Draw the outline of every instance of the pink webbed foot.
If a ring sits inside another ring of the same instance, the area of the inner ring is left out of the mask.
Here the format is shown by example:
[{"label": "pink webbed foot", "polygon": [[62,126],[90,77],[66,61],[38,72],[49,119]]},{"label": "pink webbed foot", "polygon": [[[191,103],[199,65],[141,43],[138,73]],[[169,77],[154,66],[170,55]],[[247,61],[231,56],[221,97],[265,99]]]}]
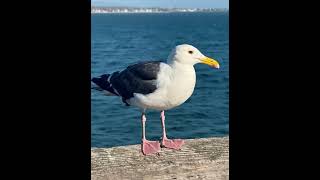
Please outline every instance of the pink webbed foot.
[{"label": "pink webbed foot", "polygon": [[181,149],[182,145],[184,144],[184,140],[180,139],[176,139],[170,140],[172,139],[163,138],[161,142],[161,145],[164,147],[177,150]]},{"label": "pink webbed foot", "polygon": [[155,153],[159,152],[161,148],[160,147],[160,143],[158,141],[154,141],[142,140],[141,149],[143,154],[146,155]]}]

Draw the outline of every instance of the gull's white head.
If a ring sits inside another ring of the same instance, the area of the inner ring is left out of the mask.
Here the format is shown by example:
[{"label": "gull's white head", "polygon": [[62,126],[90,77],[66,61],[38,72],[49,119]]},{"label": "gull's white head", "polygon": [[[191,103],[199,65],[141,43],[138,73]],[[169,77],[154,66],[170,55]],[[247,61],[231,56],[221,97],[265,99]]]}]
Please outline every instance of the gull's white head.
[{"label": "gull's white head", "polygon": [[198,49],[191,45],[186,44],[182,44],[175,47],[170,54],[168,58],[168,63],[177,62],[183,64],[194,65],[198,63],[203,63],[215,68],[219,68],[220,67],[218,62],[217,61],[202,54]]}]

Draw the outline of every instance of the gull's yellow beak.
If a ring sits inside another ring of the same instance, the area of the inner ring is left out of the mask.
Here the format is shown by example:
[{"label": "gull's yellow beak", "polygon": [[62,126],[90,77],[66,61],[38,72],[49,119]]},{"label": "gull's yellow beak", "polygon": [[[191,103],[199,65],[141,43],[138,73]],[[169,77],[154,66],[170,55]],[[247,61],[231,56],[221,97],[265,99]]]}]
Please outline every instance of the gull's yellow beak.
[{"label": "gull's yellow beak", "polygon": [[206,64],[212,67],[219,69],[220,67],[219,63],[215,60],[211,58],[207,57],[202,58],[200,59],[202,63]]}]

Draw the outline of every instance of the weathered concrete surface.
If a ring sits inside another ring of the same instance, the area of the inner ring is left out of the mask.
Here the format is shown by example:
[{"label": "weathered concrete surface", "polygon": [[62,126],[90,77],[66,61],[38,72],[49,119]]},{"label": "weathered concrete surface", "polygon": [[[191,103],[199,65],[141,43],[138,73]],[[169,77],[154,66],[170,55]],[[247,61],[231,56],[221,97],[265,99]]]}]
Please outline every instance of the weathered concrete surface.
[{"label": "weathered concrete surface", "polygon": [[120,179],[147,180],[188,179],[208,179],[212,180],[229,179],[229,137],[224,137],[222,138],[209,138],[186,140],[186,142],[180,151],[162,148],[161,152],[157,155],[153,155],[143,156],[140,150],[140,145],[134,145],[109,148],[95,148],[91,150],[91,180],[116,180]]}]

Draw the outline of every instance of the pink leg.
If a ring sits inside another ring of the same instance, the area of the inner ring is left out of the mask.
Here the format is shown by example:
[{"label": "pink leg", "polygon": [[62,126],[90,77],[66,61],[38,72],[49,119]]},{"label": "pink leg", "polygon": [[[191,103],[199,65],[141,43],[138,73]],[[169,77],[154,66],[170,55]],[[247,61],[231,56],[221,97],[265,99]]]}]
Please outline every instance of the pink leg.
[{"label": "pink leg", "polygon": [[166,134],[165,125],[165,118],[164,111],[161,111],[161,115],[162,131],[163,132],[161,144],[164,147],[179,150],[177,149],[181,149],[181,148],[184,143],[185,142],[181,139],[175,139],[171,140],[167,138]]},{"label": "pink leg", "polygon": [[145,126],[146,118],[144,113],[143,112],[141,117],[142,125],[142,137],[141,150],[144,155],[146,155],[158,152],[160,151],[160,143],[157,141],[150,141],[146,140],[145,133]]}]

